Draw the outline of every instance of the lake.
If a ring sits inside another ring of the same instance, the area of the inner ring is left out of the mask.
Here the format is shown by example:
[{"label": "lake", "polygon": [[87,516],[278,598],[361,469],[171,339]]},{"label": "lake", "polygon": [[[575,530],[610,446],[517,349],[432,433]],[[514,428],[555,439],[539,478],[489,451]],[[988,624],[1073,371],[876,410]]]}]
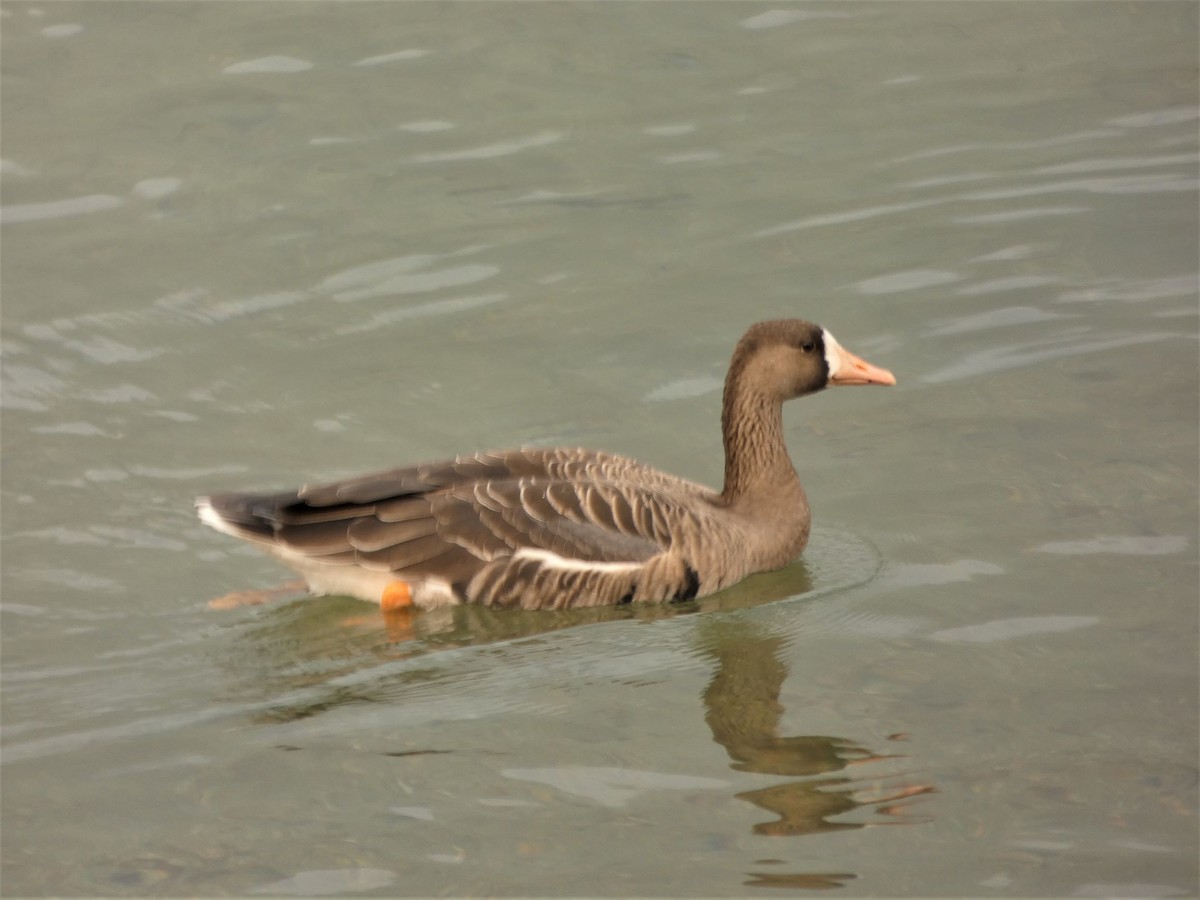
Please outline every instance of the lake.
[{"label": "lake", "polygon": [[[827,890],[842,896],[1193,896],[1197,895],[1199,426],[1198,8],[1195,3],[27,3],[0,7],[3,365],[2,797],[4,893],[10,896],[775,896]],[[788,443],[814,510],[813,542],[798,563],[684,606],[529,613],[466,608],[397,616],[344,597],[288,597],[266,605],[214,611],[210,599],[286,580],[278,564],[195,520],[192,498],[219,490],[280,488],[492,447],[568,444],[618,451],[711,485],[721,481],[720,386],[733,344],[751,321],[807,317],[898,378],[897,388],[825,392],[787,407]]]}]

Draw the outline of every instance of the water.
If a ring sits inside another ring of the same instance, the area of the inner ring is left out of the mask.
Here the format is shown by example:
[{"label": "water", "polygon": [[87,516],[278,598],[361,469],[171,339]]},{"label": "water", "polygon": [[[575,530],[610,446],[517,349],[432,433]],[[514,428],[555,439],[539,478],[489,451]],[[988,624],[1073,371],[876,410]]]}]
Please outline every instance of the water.
[{"label": "water", "polygon": [[[133,4],[4,4],[3,13],[3,766],[3,886],[8,895],[752,895],[832,888],[843,895],[1180,896],[1197,894],[1197,6],[1166,4]],[[569,442],[622,451],[710,484],[720,479],[719,385],[732,343],[751,320],[803,314],[900,379],[897,389],[832,390],[788,409],[789,440],[815,510],[815,538],[802,563],[686,608],[531,614],[463,610],[394,620],[347,598],[300,599],[218,613],[205,604],[226,591],[274,586],[284,575],[272,562],[195,522],[190,498],[215,489],[280,487],[485,447]]]}]

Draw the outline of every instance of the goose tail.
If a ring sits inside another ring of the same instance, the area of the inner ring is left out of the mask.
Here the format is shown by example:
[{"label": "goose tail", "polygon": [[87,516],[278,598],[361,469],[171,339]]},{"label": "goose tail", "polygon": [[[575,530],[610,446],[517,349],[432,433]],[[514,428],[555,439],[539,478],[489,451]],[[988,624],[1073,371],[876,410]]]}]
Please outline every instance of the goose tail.
[{"label": "goose tail", "polygon": [[229,493],[198,497],[194,502],[200,521],[218,531],[245,540],[272,543],[275,533],[275,522],[278,498],[254,494]]}]

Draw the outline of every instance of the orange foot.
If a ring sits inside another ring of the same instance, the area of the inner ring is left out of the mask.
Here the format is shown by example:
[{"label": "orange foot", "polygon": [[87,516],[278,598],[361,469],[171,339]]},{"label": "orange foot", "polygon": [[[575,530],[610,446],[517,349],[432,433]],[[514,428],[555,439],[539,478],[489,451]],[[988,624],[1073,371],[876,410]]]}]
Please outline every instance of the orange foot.
[{"label": "orange foot", "polygon": [[[397,643],[412,640],[415,636],[413,625],[413,614],[415,610],[409,586],[405,582],[397,580],[389,583],[381,593],[380,604],[382,615],[390,640]],[[377,627],[378,619],[373,616],[355,616],[343,621],[343,625],[356,627],[360,626]]]},{"label": "orange foot", "polygon": [[395,580],[386,586],[381,596],[381,607],[390,640],[397,643],[411,640],[415,637],[412,625],[412,613],[415,609],[410,588],[404,581]]},{"label": "orange foot", "polygon": [[389,583],[382,592],[380,603],[383,610],[387,612],[411,608],[413,604],[411,591],[406,582],[397,580]]},{"label": "orange foot", "polygon": [[212,609],[225,610],[248,605],[260,605],[290,596],[303,594],[306,589],[305,583],[300,580],[287,582],[274,588],[231,592],[221,597],[209,601],[208,607]]}]

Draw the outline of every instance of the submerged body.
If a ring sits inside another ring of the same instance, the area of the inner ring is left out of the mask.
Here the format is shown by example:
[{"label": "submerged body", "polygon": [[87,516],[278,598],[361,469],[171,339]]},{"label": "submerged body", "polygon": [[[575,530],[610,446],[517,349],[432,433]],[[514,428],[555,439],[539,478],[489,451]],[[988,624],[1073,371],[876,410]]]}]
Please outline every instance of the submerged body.
[{"label": "submerged body", "polygon": [[782,402],[836,384],[895,384],[894,376],[849,354],[822,328],[800,320],[781,320],[753,325],[737,345],[726,381],[722,417],[726,461],[724,489],[719,492],[623,457],[584,449],[532,449],[486,452],[278,494],[228,493],[198,499],[199,517],[214,528],[254,543],[300,573],[313,593],[344,594],[387,605],[412,603],[421,607],[467,602],[534,609],[693,599],[726,588],[755,572],[778,568],[799,556],[811,527],[808,503],[783,441]]}]

